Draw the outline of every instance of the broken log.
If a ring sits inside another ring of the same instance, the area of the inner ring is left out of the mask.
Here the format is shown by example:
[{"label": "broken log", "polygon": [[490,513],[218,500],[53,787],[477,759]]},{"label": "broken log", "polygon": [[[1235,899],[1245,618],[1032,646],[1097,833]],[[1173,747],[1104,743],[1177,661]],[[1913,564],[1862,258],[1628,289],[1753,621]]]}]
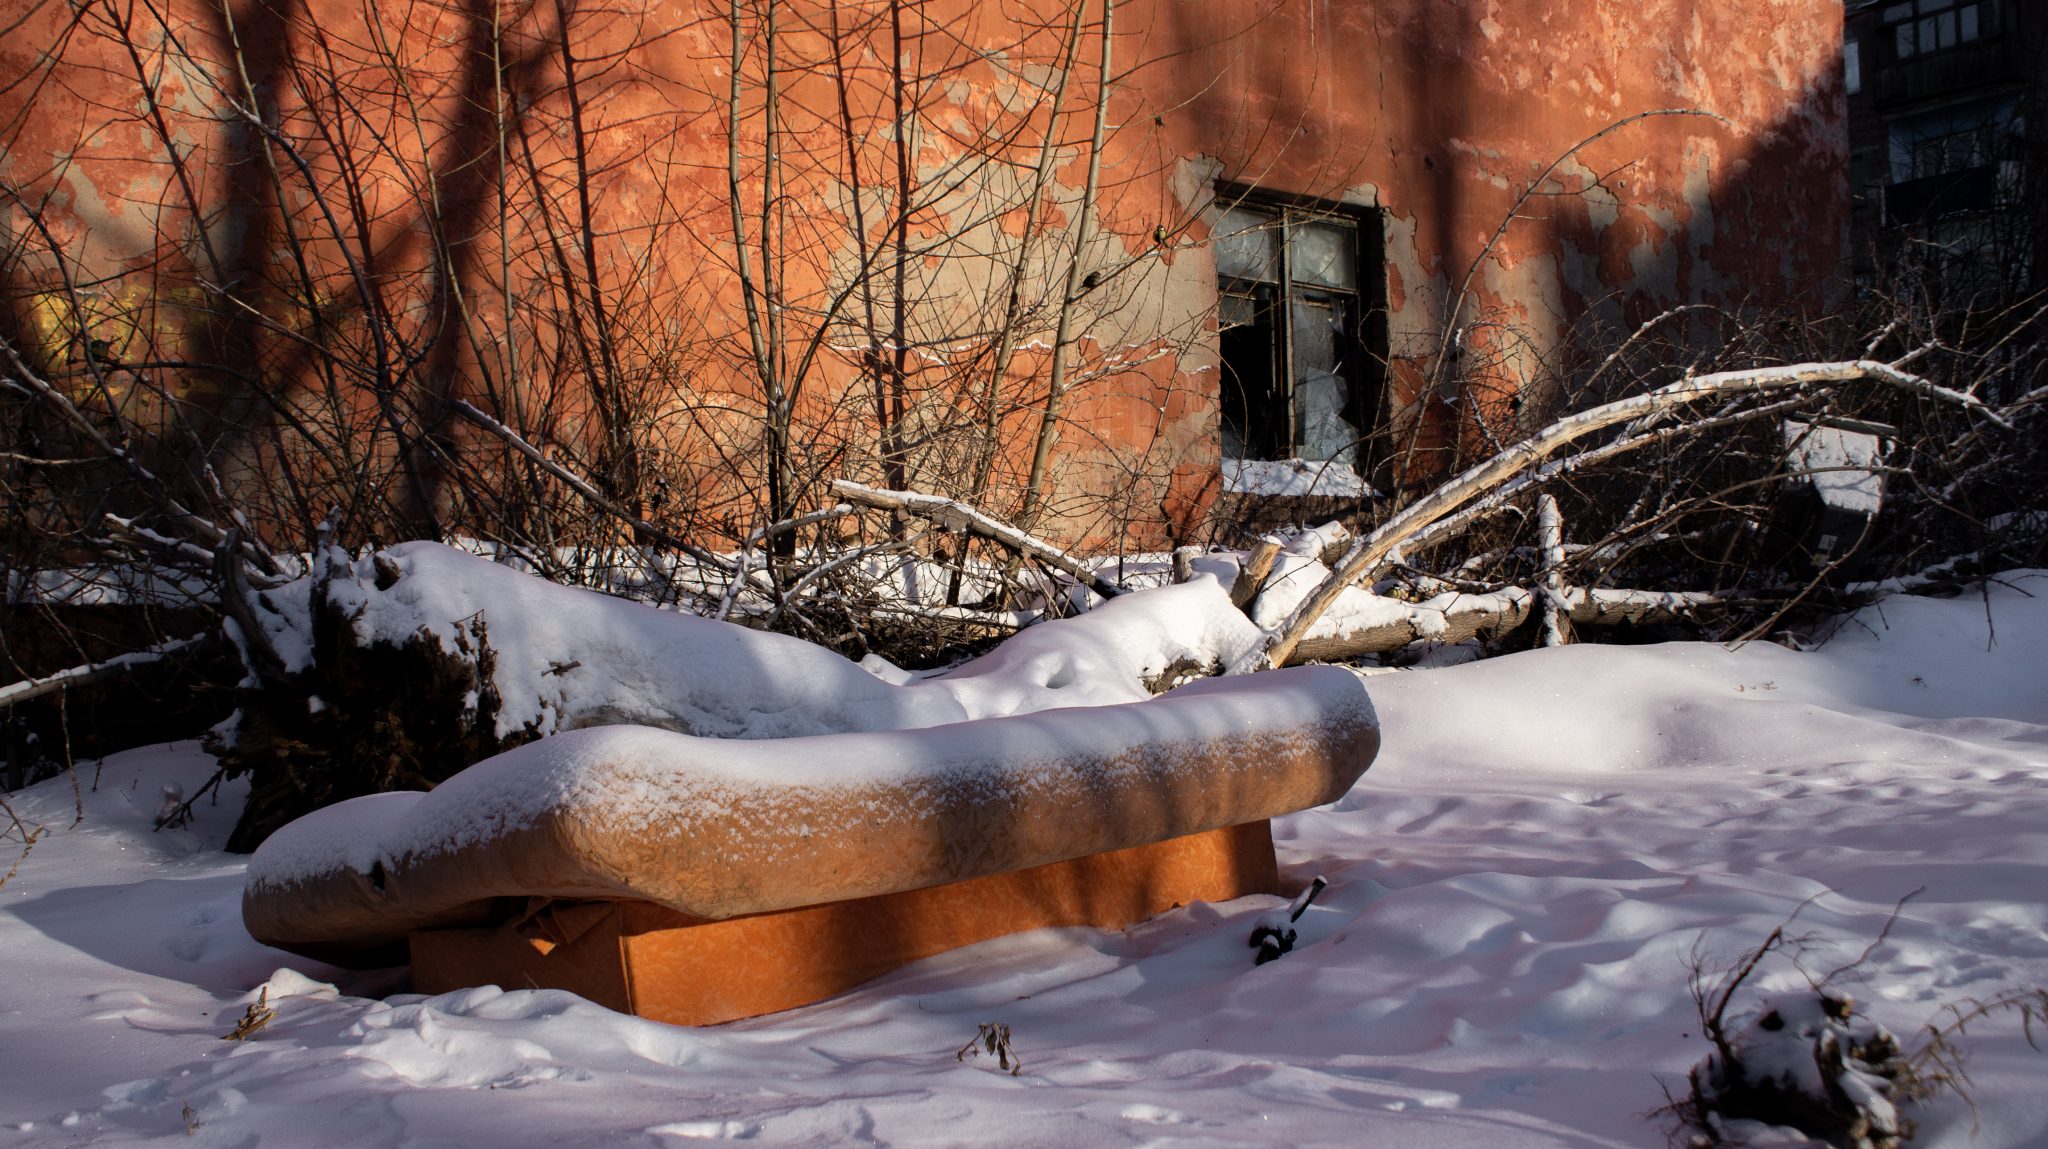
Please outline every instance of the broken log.
[{"label": "broken log", "polygon": [[1249,615],[1254,601],[1263,587],[1282,548],[1280,539],[1264,535],[1250,550],[1231,589],[1231,600],[1234,605]]},{"label": "broken log", "polygon": [[[1409,606],[1405,614],[1340,633],[1310,635],[1291,649],[1289,665],[1320,661],[1339,661],[1401,649],[1424,639],[1443,645],[1506,634],[1522,624],[1540,605],[1538,596],[1525,588],[1507,588],[1487,594],[1452,594]],[[1754,598],[1750,593],[1694,592],[1662,592],[1582,587],[1565,589],[1562,594],[1570,622],[1579,625],[1643,624],[1679,619],[1700,610]]]}]

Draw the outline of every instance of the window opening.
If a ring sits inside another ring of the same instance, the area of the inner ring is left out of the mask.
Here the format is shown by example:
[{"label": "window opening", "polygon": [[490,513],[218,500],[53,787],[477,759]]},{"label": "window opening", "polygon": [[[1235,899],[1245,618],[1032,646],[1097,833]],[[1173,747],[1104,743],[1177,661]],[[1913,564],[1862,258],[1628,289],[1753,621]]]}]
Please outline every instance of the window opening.
[{"label": "window opening", "polygon": [[2025,126],[2014,103],[1996,101],[1970,104],[1892,121],[1889,132],[1893,183],[1898,183],[1974,169],[2019,160]]},{"label": "window opening", "polygon": [[1973,3],[1954,0],[1916,0],[1912,3],[1893,4],[1882,10],[1881,21],[1890,28],[1895,55],[1900,60],[1931,54],[1995,36],[2001,28],[1999,0],[1977,0]]},{"label": "window opening", "polygon": [[[1362,268],[1378,266],[1377,214],[1324,205],[1267,205],[1236,198],[1220,213],[1213,233],[1219,281],[1218,320],[1224,457],[1235,460],[1303,459],[1356,475],[1365,461],[1364,445],[1377,410],[1384,357],[1368,354],[1369,315],[1384,325],[1384,308]],[[1357,490],[1356,483],[1317,484],[1318,491]]]}]

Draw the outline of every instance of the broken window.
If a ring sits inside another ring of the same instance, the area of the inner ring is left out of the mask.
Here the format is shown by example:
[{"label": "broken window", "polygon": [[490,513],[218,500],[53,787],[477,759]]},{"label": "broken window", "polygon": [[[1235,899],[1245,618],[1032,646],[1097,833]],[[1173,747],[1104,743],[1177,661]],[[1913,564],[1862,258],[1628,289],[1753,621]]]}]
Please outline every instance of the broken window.
[{"label": "broken window", "polygon": [[1365,461],[1363,449],[1378,407],[1377,393],[1384,356],[1368,353],[1369,315],[1384,325],[1383,307],[1369,287],[1381,277],[1363,273],[1378,263],[1377,213],[1326,206],[1268,205],[1227,192],[1214,231],[1219,287],[1218,317],[1224,457],[1235,460],[1298,459],[1328,463],[1355,476]]}]

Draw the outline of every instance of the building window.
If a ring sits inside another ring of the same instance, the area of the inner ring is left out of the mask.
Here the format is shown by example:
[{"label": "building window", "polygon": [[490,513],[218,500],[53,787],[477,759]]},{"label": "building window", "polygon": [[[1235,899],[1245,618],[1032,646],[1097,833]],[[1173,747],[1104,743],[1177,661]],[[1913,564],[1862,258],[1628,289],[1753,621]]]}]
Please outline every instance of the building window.
[{"label": "building window", "polygon": [[1232,461],[1297,459],[1328,463],[1356,475],[1365,461],[1364,445],[1375,417],[1384,362],[1384,276],[1380,269],[1379,213],[1336,205],[1263,202],[1227,189],[1221,193],[1213,232],[1219,284],[1219,328],[1223,455]]},{"label": "building window", "polygon": [[1881,18],[1893,45],[1896,58],[1902,60],[1933,53],[1994,36],[2000,29],[2000,0],[1910,0],[1889,5],[1883,10]]},{"label": "building window", "polygon": [[1994,101],[1962,105],[1913,116],[1894,119],[1888,127],[1893,184],[1997,165],[2004,161],[2017,161],[2024,150],[2024,122],[2015,101]]},{"label": "building window", "polygon": [[1849,39],[1844,42],[1843,56],[1845,91],[1849,96],[1861,93],[1860,64],[1860,41]]}]

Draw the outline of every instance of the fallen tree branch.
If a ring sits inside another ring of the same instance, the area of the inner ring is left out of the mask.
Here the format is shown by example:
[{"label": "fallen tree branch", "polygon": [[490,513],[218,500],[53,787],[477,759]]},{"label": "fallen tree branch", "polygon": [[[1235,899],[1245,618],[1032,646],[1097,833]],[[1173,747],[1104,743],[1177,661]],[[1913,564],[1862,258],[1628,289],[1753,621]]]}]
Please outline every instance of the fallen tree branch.
[{"label": "fallen tree branch", "polygon": [[882,542],[851,550],[805,572],[792,584],[786,593],[786,598],[794,598],[825,575],[849,565],[871,555],[894,548],[913,544],[927,535],[927,531],[906,539],[891,538]]},{"label": "fallen tree branch", "polygon": [[640,517],[611,499],[582,477],[546,456],[541,450],[510,427],[464,400],[451,400],[452,409],[474,424],[498,437],[552,476],[564,483],[597,509],[627,524],[646,537],[681,551],[699,562],[728,573],[734,572],[735,563],[680,538]]},{"label": "fallen tree branch", "polygon": [[12,706],[59,691],[117,677],[212,640],[214,635],[206,633],[157,645],[146,649],[55,672],[41,679],[31,678],[0,687],[0,707]]},{"label": "fallen tree branch", "polygon": [[754,547],[767,540],[796,532],[804,528],[851,513],[853,509],[850,504],[841,503],[758,528],[748,536],[747,547]]},{"label": "fallen tree branch", "polygon": [[1576,454],[1550,460],[1508,481],[1456,512],[1417,531],[1402,543],[1402,551],[1410,557],[1466,531],[1479,522],[1512,508],[1515,498],[1578,472],[1648,446],[1667,444],[1681,436],[1700,433],[1770,417],[1801,407],[1806,400],[1797,397],[1681,425],[1668,425],[1625,436]]},{"label": "fallen tree branch", "polygon": [[235,528],[228,531],[216,554],[215,572],[222,612],[233,626],[228,628],[247,670],[261,682],[272,683],[282,680],[286,673],[286,666],[250,604],[251,595],[242,564],[233,557],[240,545],[242,530]]},{"label": "fallen tree branch", "polygon": [[[1513,587],[1486,594],[1452,594],[1408,607],[1402,614],[1337,634],[1314,635],[1303,639],[1291,652],[1289,665],[1318,661],[1337,661],[1396,650],[1423,639],[1445,645],[1504,634],[1523,624],[1542,604],[1540,596],[1524,588]],[[1752,592],[1659,592],[1576,587],[1563,590],[1561,615],[1575,625],[1643,624],[1678,619],[1703,609],[1756,600]]]},{"label": "fallen tree branch", "polygon": [[1688,378],[1654,391],[1609,403],[1560,420],[1451,479],[1356,542],[1330,575],[1295,608],[1259,654],[1230,669],[1233,673],[1287,665],[1304,637],[1347,587],[1371,578],[1389,555],[1421,531],[1542,462],[1558,447],[1617,424],[1649,420],[1717,396],[1778,391],[1818,384],[1872,380],[1975,411],[1996,423],[2004,420],[1976,397],[1933,384],[1892,364],[1861,360],[1848,362],[1810,363],[1726,372]]},{"label": "fallen tree branch", "polygon": [[130,544],[154,550],[163,556],[166,562],[181,559],[205,569],[210,569],[215,561],[214,552],[187,540],[174,538],[141,526],[132,518],[124,518],[111,512],[104,512],[101,519],[113,527],[115,537]]},{"label": "fallen tree branch", "polygon": [[993,518],[964,503],[941,496],[905,491],[881,490],[843,479],[832,482],[832,494],[849,502],[878,509],[891,510],[930,519],[950,529],[970,531],[1074,577],[1105,600],[1127,593],[1128,589],[1102,578],[1070,554],[1016,527]]}]

